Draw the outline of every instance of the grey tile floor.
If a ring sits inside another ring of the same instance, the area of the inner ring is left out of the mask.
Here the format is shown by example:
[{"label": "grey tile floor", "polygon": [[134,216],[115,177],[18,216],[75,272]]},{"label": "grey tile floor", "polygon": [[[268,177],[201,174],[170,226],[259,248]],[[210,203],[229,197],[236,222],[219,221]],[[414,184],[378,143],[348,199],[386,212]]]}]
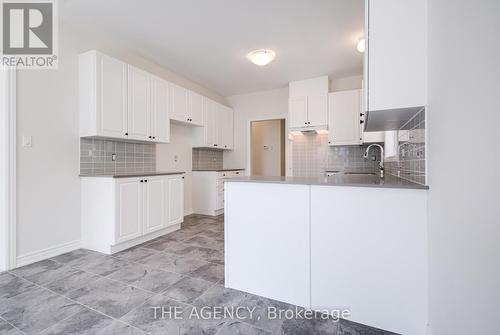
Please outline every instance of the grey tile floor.
[{"label": "grey tile floor", "polygon": [[[318,318],[311,320],[277,320],[267,318],[266,309],[270,306],[280,309],[295,308],[287,304],[224,287],[223,217],[188,216],[182,225],[182,229],[131,249],[110,256],[87,250],[81,249],[7,272],[0,273],[0,335],[9,334],[80,334],[117,335],[140,334],[207,334],[211,335],[240,334],[272,334],[295,335],[301,334],[370,335],[385,335],[390,333],[347,321]],[[204,306],[225,306],[229,312],[231,307],[255,307],[252,318],[246,313],[241,313],[240,318],[215,318],[187,317],[195,311],[199,317]],[[176,306],[184,318],[179,320],[162,316],[162,312],[173,312]]]}]

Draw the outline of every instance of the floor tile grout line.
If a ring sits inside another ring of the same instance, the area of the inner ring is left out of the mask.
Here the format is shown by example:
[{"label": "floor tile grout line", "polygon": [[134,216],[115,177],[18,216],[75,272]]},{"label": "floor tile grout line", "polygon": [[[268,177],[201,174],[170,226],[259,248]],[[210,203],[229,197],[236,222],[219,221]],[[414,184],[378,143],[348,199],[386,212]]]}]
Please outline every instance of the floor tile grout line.
[{"label": "floor tile grout line", "polygon": [[23,331],[7,320],[0,316],[0,320],[6,323],[11,326],[15,329],[23,334],[27,335],[26,332]]},{"label": "floor tile grout line", "polygon": [[[97,313],[107,317],[115,321],[117,321],[128,326],[130,326],[135,329],[139,330],[143,333],[146,333],[136,327],[126,323],[116,318],[106,314],[93,308],[75,300],[52,290],[36,283],[25,278],[19,276],[15,274],[12,274],[15,276],[19,278],[27,281],[40,288],[44,290],[52,293],[79,305],[84,307]],[[64,319],[59,321],[48,327],[36,333],[38,334],[57,324],[74,316],[78,314],[80,312],[77,312]]]}]

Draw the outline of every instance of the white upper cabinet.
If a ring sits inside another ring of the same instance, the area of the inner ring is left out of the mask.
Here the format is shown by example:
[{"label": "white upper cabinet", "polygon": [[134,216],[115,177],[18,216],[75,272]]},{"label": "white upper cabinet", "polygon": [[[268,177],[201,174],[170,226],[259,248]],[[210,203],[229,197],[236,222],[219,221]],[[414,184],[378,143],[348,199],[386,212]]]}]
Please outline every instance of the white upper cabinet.
[{"label": "white upper cabinet", "polygon": [[[427,101],[426,93],[427,89],[427,38],[426,34],[427,26],[426,1],[418,0],[366,0],[366,24],[367,48],[365,54],[365,90],[367,87],[367,103],[366,110],[371,111],[412,108],[426,105]],[[372,116],[369,113],[368,126]]]},{"label": "white upper cabinet", "polygon": [[173,120],[196,126],[203,126],[203,109],[204,97],[196,93],[174,84],[171,84],[171,114],[170,118]]},{"label": "white upper cabinet", "polygon": [[153,76],[150,81],[151,93],[150,119],[149,123],[150,127],[149,134],[152,138],[153,142],[164,143],[170,142],[170,138],[169,97],[169,83],[163,79]]},{"label": "white upper cabinet", "polygon": [[232,150],[234,143],[234,114],[232,109],[226,106],[222,106],[222,112],[220,115],[220,122],[222,126],[222,138],[221,143],[224,150]]},{"label": "white upper cabinet", "polygon": [[327,76],[322,77],[292,82],[289,83],[289,127],[296,129],[326,129],[328,121],[328,99],[329,81]]},{"label": "white upper cabinet", "polygon": [[297,128],[306,127],[308,122],[307,107],[307,97],[300,98],[289,98],[289,124],[290,128]]},{"label": "white upper cabinet", "polygon": [[81,55],[79,59],[79,92],[80,136],[99,136],[115,138],[123,138],[127,132],[127,64],[118,60],[94,51],[90,51]]},{"label": "white upper cabinet", "polygon": [[218,147],[218,143],[219,139],[218,134],[218,114],[217,103],[211,100],[207,100],[206,107],[204,111],[204,128],[203,133],[204,141],[198,144],[202,146],[211,147]]},{"label": "white upper cabinet", "polygon": [[333,146],[338,145],[358,145],[362,143],[362,114],[361,101],[362,97],[361,90],[349,90],[345,91],[335,92],[329,94],[329,123],[328,127],[329,145]]},{"label": "white upper cabinet", "polygon": [[94,137],[115,138],[127,140],[168,143],[170,135],[168,96],[168,86],[166,82],[157,86],[159,80],[151,74],[93,50],[79,55],[79,93],[80,137]]},{"label": "white upper cabinet", "polygon": [[327,112],[328,108],[328,97],[327,93],[321,93],[319,94],[313,94],[309,95],[307,99],[308,101],[307,105],[308,113],[307,112],[308,118],[308,125],[311,127],[321,127],[326,125],[328,121],[328,116]]},{"label": "white upper cabinet", "polygon": [[188,90],[175,84],[170,84],[171,105],[170,118],[177,121],[184,122],[189,122],[188,103]]},{"label": "white upper cabinet", "polygon": [[205,100],[206,98],[194,92],[190,91],[189,90],[188,96],[189,118],[191,123],[195,125],[202,126],[203,124],[203,111]]},{"label": "white upper cabinet", "polygon": [[150,76],[148,73],[129,65],[128,68],[128,139],[148,141],[148,132],[150,129],[150,125],[148,124],[150,111]]}]

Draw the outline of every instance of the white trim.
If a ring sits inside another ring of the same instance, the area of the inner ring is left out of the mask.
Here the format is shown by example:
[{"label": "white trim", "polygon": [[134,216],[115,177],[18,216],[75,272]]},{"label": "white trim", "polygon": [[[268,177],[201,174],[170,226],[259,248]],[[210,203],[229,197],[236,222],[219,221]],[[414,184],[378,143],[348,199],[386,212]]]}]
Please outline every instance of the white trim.
[{"label": "white trim", "polygon": [[53,257],[57,256],[61,254],[75,250],[81,248],[81,240],[76,240],[74,241],[68,242],[44,249],[37,251],[25,254],[17,257],[17,267],[18,267],[33,263]]},{"label": "white trim", "polygon": [[285,119],[285,176],[291,175],[289,167],[291,167],[291,152],[290,148],[291,142],[288,138],[288,121],[287,116],[283,115],[274,115],[272,116],[259,117],[253,118],[249,118],[247,121],[247,137],[246,160],[246,171],[248,171],[248,175],[252,175],[251,166],[251,123],[257,121],[280,120]]},{"label": "white trim", "polygon": [[16,265],[16,71],[13,69],[3,69],[5,76],[2,76],[2,80],[5,80],[2,95],[5,100],[0,107],[0,112],[5,114],[4,122],[1,126],[1,132],[3,136],[5,153],[5,164],[2,168],[3,177],[5,178],[5,203],[3,204],[5,209],[4,217],[5,223],[4,229],[5,233],[4,239],[2,242],[4,248],[3,253],[5,257],[0,264],[7,269],[13,269]]}]

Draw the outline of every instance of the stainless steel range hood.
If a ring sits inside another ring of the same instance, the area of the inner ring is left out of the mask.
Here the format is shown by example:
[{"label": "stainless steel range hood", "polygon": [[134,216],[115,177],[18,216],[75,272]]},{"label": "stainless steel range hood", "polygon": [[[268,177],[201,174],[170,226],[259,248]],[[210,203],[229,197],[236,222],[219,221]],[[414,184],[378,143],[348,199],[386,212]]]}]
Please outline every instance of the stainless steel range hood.
[{"label": "stainless steel range hood", "polygon": [[380,110],[371,111],[367,112],[365,126],[365,131],[381,131],[396,130],[400,130],[411,117],[421,110],[425,108],[424,106],[416,106],[418,107],[400,108],[396,109]]}]

